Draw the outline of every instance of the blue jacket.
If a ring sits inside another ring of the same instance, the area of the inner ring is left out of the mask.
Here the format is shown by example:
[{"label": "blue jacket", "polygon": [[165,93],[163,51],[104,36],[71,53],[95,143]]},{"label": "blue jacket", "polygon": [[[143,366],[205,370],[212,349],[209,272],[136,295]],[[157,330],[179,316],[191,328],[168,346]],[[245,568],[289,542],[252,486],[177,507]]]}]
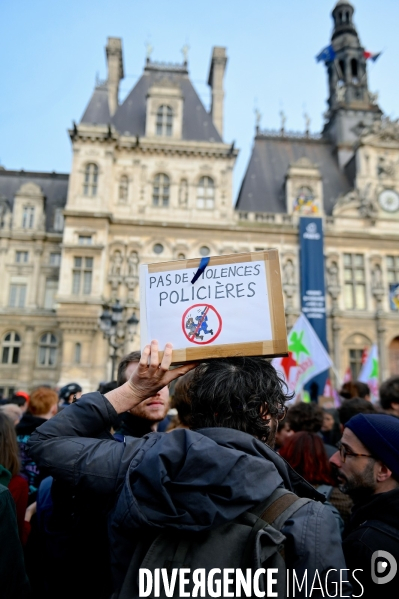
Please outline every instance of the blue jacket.
[{"label": "blue jacket", "polygon": [[[151,433],[140,439],[127,437],[123,443],[95,438],[117,421],[117,414],[106,398],[97,392],[85,395],[80,400],[39,427],[29,440],[29,454],[52,475],[76,487],[114,496],[114,506],[110,520],[111,558],[116,589],[120,588],[132,556],[139,543],[154,536],[164,527],[190,531],[206,530],[229,521],[266,500],[278,486],[283,486],[301,496],[325,500],[322,496],[289,467],[281,457],[270,448],[246,433],[227,428],[210,428],[197,431],[177,429],[169,433]],[[307,570],[308,580],[312,580],[317,569],[320,576],[330,569],[338,570],[329,577],[330,582],[339,581],[339,571],[346,568],[336,521],[330,510],[319,501],[311,501],[302,507],[287,521],[282,530],[287,539],[285,549],[287,567],[296,571],[297,578],[301,580]],[[343,583],[343,595],[351,596],[351,586]],[[295,596],[305,597],[305,589]],[[312,597],[324,596],[314,591]]]}]

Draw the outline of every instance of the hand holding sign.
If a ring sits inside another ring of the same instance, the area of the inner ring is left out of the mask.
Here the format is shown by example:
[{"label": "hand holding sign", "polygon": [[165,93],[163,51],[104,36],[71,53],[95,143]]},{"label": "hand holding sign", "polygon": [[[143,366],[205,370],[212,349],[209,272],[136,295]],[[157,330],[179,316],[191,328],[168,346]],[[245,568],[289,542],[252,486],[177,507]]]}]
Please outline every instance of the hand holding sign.
[{"label": "hand holding sign", "polygon": [[130,410],[146,399],[153,396],[161,389],[166,386],[173,380],[183,375],[197,366],[197,362],[187,363],[172,370],[169,370],[172,359],[172,344],[166,343],[161,363],[159,360],[158,341],[153,340],[150,345],[146,345],[142,353],[138,368],[134,371],[130,379],[122,386],[110,392],[105,395],[113,406],[117,413],[121,413]]}]

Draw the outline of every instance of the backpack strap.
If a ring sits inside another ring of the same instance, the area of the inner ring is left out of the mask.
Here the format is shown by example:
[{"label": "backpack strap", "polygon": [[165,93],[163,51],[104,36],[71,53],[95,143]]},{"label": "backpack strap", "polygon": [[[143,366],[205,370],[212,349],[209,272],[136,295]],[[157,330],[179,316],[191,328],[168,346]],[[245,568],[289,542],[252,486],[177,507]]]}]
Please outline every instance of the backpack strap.
[{"label": "backpack strap", "polygon": [[280,531],[287,520],[299,509],[304,505],[313,500],[306,498],[300,498],[292,492],[282,487],[278,487],[266,501],[253,510],[251,512],[258,516],[262,520]]}]

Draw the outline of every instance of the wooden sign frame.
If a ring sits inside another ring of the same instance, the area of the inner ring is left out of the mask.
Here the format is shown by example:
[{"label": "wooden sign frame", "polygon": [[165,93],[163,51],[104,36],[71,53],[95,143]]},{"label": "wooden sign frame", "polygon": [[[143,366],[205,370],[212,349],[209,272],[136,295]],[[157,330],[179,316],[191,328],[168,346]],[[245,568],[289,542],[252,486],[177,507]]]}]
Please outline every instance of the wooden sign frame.
[{"label": "wooden sign frame", "polygon": [[[280,269],[278,249],[260,251],[210,257],[207,267],[237,264],[245,262],[264,261],[266,276],[272,334],[272,339],[268,340],[234,344],[212,345],[173,349],[172,364],[177,364],[192,361],[226,357],[253,356],[275,357],[288,355],[287,335]],[[146,293],[146,275],[191,268],[194,272],[198,269],[201,259],[180,260],[142,265],[140,269],[140,312],[142,348],[149,342],[147,328]]]}]

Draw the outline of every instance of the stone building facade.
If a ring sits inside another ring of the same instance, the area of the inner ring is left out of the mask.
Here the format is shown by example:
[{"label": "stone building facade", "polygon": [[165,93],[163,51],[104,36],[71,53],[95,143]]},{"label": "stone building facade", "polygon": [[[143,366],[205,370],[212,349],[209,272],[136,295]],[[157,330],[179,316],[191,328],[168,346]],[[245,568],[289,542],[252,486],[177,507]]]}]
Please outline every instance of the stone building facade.
[{"label": "stone building facade", "polygon": [[[232,176],[237,150],[223,139],[224,74],[227,61],[225,48],[213,48],[208,78],[212,101],[207,113],[189,78],[187,63],[176,65],[156,63],[148,55],[143,74],[121,105],[117,94],[124,71],[121,39],[109,37],[106,49],[108,80],[97,85],[80,122],[70,130],[73,158],[70,175],[0,171],[0,260],[4,278],[0,296],[0,336],[1,340],[0,389],[5,395],[14,387],[30,389],[37,384],[61,385],[76,380],[88,391],[110,377],[109,347],[97,324],[104,305],[118,299],[125,308],[125,315],[139,314],[138,266],[142,263],[278,247],[280,253],[287,320],[290,327],[300,311],[298,222],[301,214],[318,214],[324,222],[329,346],[341,378],[349,365],[356,377],[364,348],[378,341],[381,358],[381,377],[399,372],[399,314],[389,303],[388,285],[399,281],[399,124],[384,117],[367,83],[367,63],[353,20],[353,5],[340,0],[333,11],[334,25],[331,42],[337,55],[333,63],[326,63],[329,91],[329,106],[323,131],[319,136],[284,131],[263,131],[257,126],[251,158],[236,203],[232,208]],[[139,347],[139,336],[121,346],[120,353]]]}]

